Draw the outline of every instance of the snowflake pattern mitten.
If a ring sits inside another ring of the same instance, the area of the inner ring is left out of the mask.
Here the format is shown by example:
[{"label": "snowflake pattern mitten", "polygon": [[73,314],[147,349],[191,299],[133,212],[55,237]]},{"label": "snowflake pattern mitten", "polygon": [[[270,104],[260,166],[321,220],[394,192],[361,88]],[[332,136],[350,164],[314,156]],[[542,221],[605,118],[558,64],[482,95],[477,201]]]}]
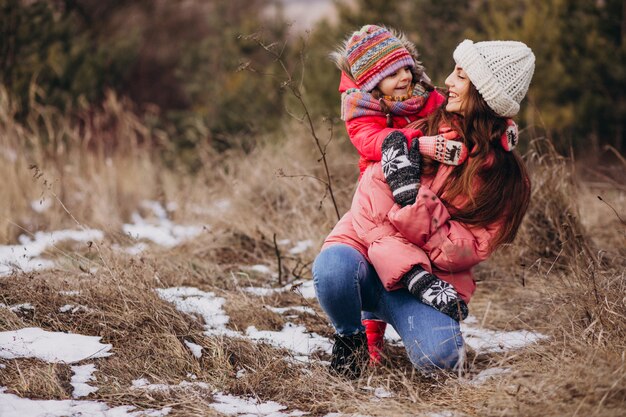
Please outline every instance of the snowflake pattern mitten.
[{"label": "snowflake pattern mitten", "polygon": [[399,205],[404,206],[414,203],[417,196],[421,173],[420,166],[416,166],[410,161],[407,143],[407,138],[401,132],[393,131],[384,139],[382,146],[382,166],[384,177],[392,192],[394,199]]},{"label": "snowflake pattern mitten", "polygon": [[424,303],[451,317],[457,321],[461,321],[467,317],[468,313],[468,308],[466,303],[462,299],[452,285],[440,279],[436,276],[426,271],[420,265],[416,265],[402,277],[401,281],[412,295]]}]

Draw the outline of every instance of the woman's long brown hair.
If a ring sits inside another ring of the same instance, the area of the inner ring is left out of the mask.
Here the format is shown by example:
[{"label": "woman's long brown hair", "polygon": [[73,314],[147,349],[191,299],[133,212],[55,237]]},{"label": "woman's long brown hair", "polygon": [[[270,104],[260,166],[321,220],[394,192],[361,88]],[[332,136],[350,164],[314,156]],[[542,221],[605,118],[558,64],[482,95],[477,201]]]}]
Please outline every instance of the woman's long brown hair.
[{"label": "woman's long brown hair", "polygon": [[[500,144],[500,138],[507,128],[506,119],[495,114],[480,95],[474,85],[470,83],[467,101],[463,119],[445,110],[445,104],[425,121],[422,128],[427,135],[436,135],[440,125],[445,124],[458,131],[471,154],[468,160],[454,169],[444,186],[439,192],[439,196],[447,206],[453,219],[471,225],[485,227],[501,221],[500,232],[491,244],[492,249],[503,243],[509,243],[513,241],[528,207],[530,199],[530,182],[524,162],[516,153],[505,151]],[[436,162],[426,162],[425,172],[437,170]],[[459,208],[451,203],[465,198],[467,201]],[[476,180],[481,185],[476,187]]]}]

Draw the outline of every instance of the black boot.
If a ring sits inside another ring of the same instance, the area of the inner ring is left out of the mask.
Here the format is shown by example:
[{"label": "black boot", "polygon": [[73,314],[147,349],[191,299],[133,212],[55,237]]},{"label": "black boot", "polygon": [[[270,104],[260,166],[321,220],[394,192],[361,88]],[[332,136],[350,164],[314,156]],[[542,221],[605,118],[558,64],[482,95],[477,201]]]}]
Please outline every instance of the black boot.
[{"label": "black boot", "polygon": [[367,364],[369,357],[367,346],[367,341],[366,334],[363,332],[352,335],[344,335],[334,334],[335,343],[333,347],[330,367],[331,371],[349,378],[358,378],[361,374],[363,367]]}]

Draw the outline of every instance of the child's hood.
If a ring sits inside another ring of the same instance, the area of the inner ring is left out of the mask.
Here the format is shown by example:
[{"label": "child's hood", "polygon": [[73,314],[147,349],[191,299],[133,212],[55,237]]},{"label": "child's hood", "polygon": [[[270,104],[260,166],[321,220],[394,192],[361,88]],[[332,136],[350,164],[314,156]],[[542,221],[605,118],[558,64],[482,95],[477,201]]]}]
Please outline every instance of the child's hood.
[{"label": "child's hood", "polygon": [[342,93],[349,89],[354,88],[358,89],[358,87],[354,80],[347,74],[346,73],[342,71],[341,76],[339,88],[339,92]]}]

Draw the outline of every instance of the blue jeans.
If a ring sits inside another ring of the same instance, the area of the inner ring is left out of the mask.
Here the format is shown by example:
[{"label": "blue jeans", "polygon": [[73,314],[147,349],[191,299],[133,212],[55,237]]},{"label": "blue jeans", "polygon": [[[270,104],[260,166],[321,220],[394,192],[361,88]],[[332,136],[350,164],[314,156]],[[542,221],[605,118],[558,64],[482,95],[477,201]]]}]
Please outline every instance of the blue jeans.
[{"label": "blue jeans", "polygon": [[392,325],[401,337],[410,360],[417,369],[427,371],[435,369],[451,369],[463,358],[463,343],[459,323],[448,316],[414,298],[406,289],[391,291],[385,290],[374,268],[359,251],[347,245],[338,244],[327,248],[318,255],[313,266],[313,275],[314,285],[319,303],[330,319],[338,334],[347,335],[365,331],[361,319],[361,311],[369,312],[368,316],[378,318]]}]

